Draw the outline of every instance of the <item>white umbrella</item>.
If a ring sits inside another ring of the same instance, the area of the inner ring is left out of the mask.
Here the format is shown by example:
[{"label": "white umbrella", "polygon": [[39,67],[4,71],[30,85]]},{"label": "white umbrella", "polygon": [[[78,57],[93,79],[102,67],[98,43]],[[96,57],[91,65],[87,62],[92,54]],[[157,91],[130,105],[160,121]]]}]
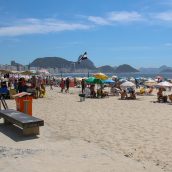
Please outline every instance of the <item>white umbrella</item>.
[{"label": "white umbrella", "polygon": [[110,78],[112,78],[112,80],[116,80],[118,77],[114,75]]},{"label": "white umbrella", "polygon": [[165,81],[163,82],[161,82],[157,84],[157,86],[164,87],[172,87],[172,83]]},{"label": "white umbrella", "polygon": [[157,82],[155,80],[151,79],[150,79],[146,81],[145,80],[144,85],[149,86],[153,86],[157,85]]},{"label": "white umbrella", "polygon": [[136,87],[134,83],[127,81],[123,83],[119,86],[123,89],[128,88],[130,88],[128,87],[135,88]]}]

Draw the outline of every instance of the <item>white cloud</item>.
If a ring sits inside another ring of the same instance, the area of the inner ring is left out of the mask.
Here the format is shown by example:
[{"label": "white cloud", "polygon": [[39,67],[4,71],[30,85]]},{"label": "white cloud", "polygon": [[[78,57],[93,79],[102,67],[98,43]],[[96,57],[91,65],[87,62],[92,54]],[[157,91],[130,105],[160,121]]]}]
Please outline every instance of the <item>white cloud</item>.
[{"label": "white cloud", "polygon": [[172,21],[172,12],[159,12],[161,13],[152,14],[152,16],[150,17],[163,21],[168,21],[166,22],[171,21]]},{"label": "white cloud", "polygon": [[137,12],[133,11],[134,12],[121,11],[123,12],[110,12],[108,15],[108,20],[116,22],[130,22],[143,20],[143,19],[142,15]]},{"label": "white cloud", "polygon": [[25,19],[16,21],[15,24],[8,26],[4,27],[0,27],[0,36],[16,36],[28,34],[41,34],[55,32],[67,31],[78,30],[82,30],[89,29],[91,26],[85,24],[75,23],[68,23],[61,21],[53,19],[46,19],[42,20],[31,18],[27,19]]},{"label": "white cloud", "polygon": [[144,19],[142,15],[137,12],[133,11],[134,12],[122,11],[118,12],[114,11],[107,13],[105,17],[94,16],[90,16],[89,15],[88,20],[93,22],[98,25],[109,25],[117,22],[120,23],[128,23],[132,22],[141,21]]},{"label": "white cloud", "polygon": [[95,24],[102,25],[108,25],[109,23],[109,21],[108,20],[101,17],[91,16],[90,17],[89,15],[88,20],[94,22]]},{"label": "white cloud", "polygon": [[[136,11],[114,11],[106,13],[104,16],[78,16],[82,18],[81,22],[67,22],[55,19],[50,18],[44,19],[30,18],[22,19],[6,23],[4,24],[1,20],[0,32],[0,36],[16,36],[32,34],[44,34],[49,33],[66,31],[83,30],[87,30],[92,28],[96,26],[103,26],[124,23],[129,24],[127,23],[143,22],[148,23],[148,22],[154,25],[158,24],[162,24],[162,22],[166,22],[168,25],[168,23],[172,24],[172,11],[161,12],[157,13],[140,13]],[[164,23],[163,24],[165,27]]]}]

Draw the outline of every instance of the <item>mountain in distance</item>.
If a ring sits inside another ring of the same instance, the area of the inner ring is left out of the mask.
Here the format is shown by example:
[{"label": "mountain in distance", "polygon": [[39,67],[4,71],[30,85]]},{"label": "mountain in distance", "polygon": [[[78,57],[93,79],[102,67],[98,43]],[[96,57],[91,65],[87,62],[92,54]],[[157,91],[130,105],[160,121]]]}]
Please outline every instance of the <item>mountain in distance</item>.
[{"label": "mountain in distance", "polygon": [[158,68],[143,68],[143,67],[138,70],[142,73],[146,73],[144,74],[149,73],[155,74],[162,73],[166,73],[171,71],[172,69],[172,68],[165,65],[162,66]]},{"label": "mountain in distance", "polygon": [[172,73],[172,68],[170,69],[165,69],[160,72],[162,73]]},{"label": "mountain in distance", "polygon": [[158,69],[160,69],[160,73],[171,73],[172,71],[172,67],[169,67],[165,65],[162,66]]},{"label": "mountain in distance", "polygon": [[83,61],[80,63],[69,61],[65,59],[58,57],[44,57],[42,58],[38,58],[33,61],[30,65],[32,67],[49,68],[66,68],[71,69],[71,70],[75,68],[76,69],[92,69],[92,70],[96,69],[95,65],[94,64],[91,60],[88,59]]},{"label": "mountain in distance", "polygon": [[99,72],[106,73],[114,73],[116,68],[117,67],[108,66],[110,65],[104,65],[106,66],[97,67],[97,71]]},{"label": "mountain in distance", "polygon": [[63,58],[57,57],[44,57],[42,58],[38,58],[33,61],[30,65],[31,67],[46,68],[52,68],[56,69],[57,67],[60,71],[67,72],[84,72],[88,70],[89,70],[92,72],[112,73],[118,73],[139,72],[138,70],[129,65],[125,64],[121,65],[117,67],[114,67],[107,65],[96,68],[94,64],[91,60],[87,59],[82,61],[79,63],[71,61],[69,61]]},{"label": "mountain in distance", "polygon": [[119,66],[115,69],[116,74],[117,73],[133,73],[138,72],[140,71],[127,64],[124,64]]}]

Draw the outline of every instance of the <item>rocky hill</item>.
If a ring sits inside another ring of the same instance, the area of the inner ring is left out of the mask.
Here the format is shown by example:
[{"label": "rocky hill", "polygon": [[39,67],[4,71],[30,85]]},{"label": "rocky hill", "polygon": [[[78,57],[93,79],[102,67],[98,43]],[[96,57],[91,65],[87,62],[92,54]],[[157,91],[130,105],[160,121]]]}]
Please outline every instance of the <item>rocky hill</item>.
[{"label": "rocky hill", "polygon": [[169,67],[165,65],[162,66],[158,68],[143,68],[143,67],[138,70],[142,73],[146,73],[150,74],[150,73],[154,74],[163,73],[171,73],[172,71],[172,67]]},{"label": "rocky hill", "polygon": [[140,72],[138,70],[127,64],[123,64],[123,65],[118,66],[115,71],[117,73],[129,73]]},{"label": "rocky hill", "polygon": [[97,68],[95,67],[93,62],[90,60],[89,59],[85,60],[84,60],[80,63],[75,62],[71,61],[69,61],[65,59],[58,57],[45,57],[43,58],[38,58],[33,61],[30,65],[32,67],[50,68],[64,68],[71,69],[71,70],[75,68],[76,69],[88,69],[93,70]]},{"label": "rocky hill", "polygon": [[138,72],[138,70],[134,68],[129,65],[126,64],[118,66],[119,67],[114,67],[107,65],[99,67],[96,68],[94,64],[91,60],[88,59],[84,60],[80,63],[75,62],[66,60],[66,59],[58,57],[45,57],[41,58],[38,58],[33,61],[30,65],[32,67],[49,68],[57,68],[61,71],[66,72],[86,72],[84,71],[89,70],[92,72],[113,73],[123,73],[134,72]]},{"label": "rocky hill", "polygon": [[108,65],[103,66],[99,67],[97,69],[98,72],[107,73],[114,73],[115,71],[115,67],[112,67]]}]

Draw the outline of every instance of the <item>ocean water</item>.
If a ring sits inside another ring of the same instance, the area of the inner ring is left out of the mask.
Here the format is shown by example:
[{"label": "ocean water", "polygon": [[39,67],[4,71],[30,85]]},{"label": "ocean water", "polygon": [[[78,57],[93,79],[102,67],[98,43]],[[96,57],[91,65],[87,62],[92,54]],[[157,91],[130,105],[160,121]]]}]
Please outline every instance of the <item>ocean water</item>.
[{"label": "ocean water", "polygon": [[[157,73],[105,73],[106,75],[110,77],[115,75],[116,76],[120,78],[128,78],[132,77],[137,78],[141,77],[150,78],[154,78],[158,76],[162,76],[164,78],[168,79],[172,79],[172,73],[159,73],[161,74]],[[55,76],[60,77],[88,77],[93,75],[93,73],[58,73],[60,74],[56,74]]]}]

